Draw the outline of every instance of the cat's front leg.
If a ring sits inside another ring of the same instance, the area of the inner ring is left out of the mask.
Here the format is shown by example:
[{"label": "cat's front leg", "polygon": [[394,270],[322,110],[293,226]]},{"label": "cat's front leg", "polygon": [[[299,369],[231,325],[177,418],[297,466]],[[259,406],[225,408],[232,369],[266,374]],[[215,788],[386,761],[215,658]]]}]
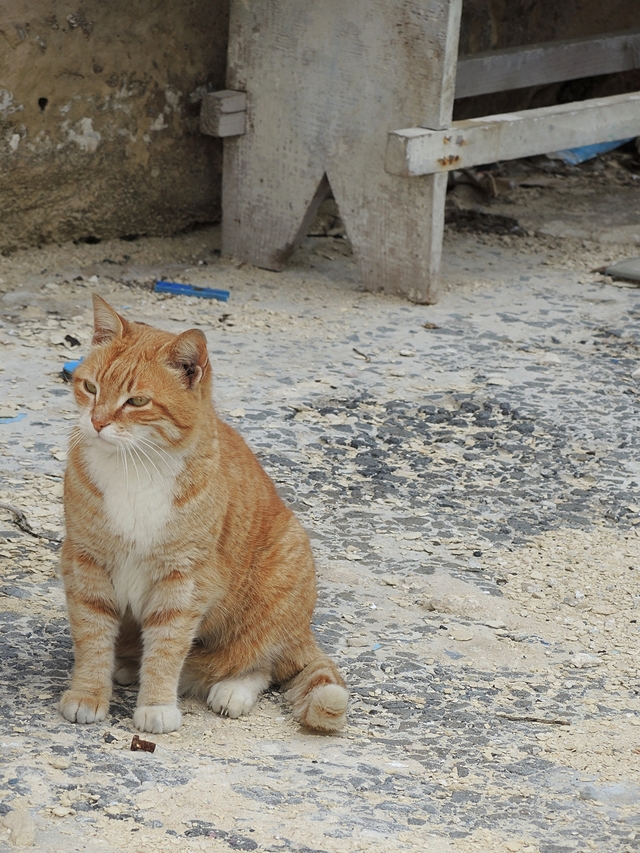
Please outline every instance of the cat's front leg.
[{"label": "cat's front leg", "polygon": [[140,671],[140,687],[136,709],[133,716],[134,725],[141,731],[159,733],[174,731],[181,726],[181,713],[177,706],[178,686],[181,671],[200,620],[200,613],[195,611],[190,594],[190,584],[176,580],[178,573],[174,572],[157,587],[143,620],[142,628],[143,644],[143,653]]},{"label": "cat's front leg", "polygon": [[112,585],[106,572],[85,554],[75,550],[72,544],[67,540],[64,545],[61,557],[61,570],[65,588],[70,626],[74,647],[75,662],[71,686],[62,696],[59,707],[64,717],[71,722],[84,723],[100,722],[107,717],[112,688],[112,678],[115,654],[115,643],[119,627],[119,616],[115,604]]}]

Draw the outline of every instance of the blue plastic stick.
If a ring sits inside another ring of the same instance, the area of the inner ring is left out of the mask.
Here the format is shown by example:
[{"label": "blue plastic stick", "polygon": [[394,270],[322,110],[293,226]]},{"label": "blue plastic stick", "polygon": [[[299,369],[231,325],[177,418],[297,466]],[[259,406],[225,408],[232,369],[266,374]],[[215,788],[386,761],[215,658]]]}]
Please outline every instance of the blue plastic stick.
[{"label": "blue plastic stick", "polygon": [[214,299],[225,302],[229,300],[230,292],[226,290],[196,287],[192,285],[161,280],[156,282],[154,289],[155,292],[164,293],[170,293],[176,295],[183,295],[209,299]]}]

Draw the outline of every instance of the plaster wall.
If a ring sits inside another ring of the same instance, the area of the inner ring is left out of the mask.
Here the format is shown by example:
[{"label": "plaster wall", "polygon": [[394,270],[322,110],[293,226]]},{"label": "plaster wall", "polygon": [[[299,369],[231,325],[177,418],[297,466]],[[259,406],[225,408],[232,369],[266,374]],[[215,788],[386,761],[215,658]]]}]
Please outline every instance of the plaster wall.
[{"label": "plaster wall", "polygon": [[46,0],[13,0],[0,6],[0,251],[53,241],[145,234],[168,234],[202,221],[213,221],[220,216],[221,144],[198,132],[199,99],[203,90],[224,87],[228,19],[227,0],[127,0],[88,0],[71,2]]}]

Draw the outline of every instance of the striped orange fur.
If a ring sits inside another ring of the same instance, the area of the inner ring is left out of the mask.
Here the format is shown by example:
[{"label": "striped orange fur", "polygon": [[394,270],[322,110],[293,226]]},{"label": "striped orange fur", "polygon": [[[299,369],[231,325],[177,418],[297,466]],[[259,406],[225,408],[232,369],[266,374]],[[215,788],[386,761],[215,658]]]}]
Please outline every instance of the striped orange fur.
[{"label": "striped orange fur", "polygon": [[72,684],[61,699],[60,710],[68,720],[85,723],[106,719],[113,681],[140,684],[134,725],[143,731],[162,732],[178,729],[182,718],[176,701],[182,691],[204,698],[214,711],[234,717],[250,711],[261,692],[273,683],[284,686],[296,717],[305,726],[326,731],[340,730],[345,721],[348,694],[338,669],[318,647],[309,626],[316,598],[314,564],[307,536],[242,438],[217,417],[211,401],[211,371],[204,336],[198,329],[176,335],[122,318],[99,296],[94,296],[94,344],[86,360],[75,370],[73,383],[80,416],[70,444],[64,494],[66,533],[61,562],[75,656]]}]

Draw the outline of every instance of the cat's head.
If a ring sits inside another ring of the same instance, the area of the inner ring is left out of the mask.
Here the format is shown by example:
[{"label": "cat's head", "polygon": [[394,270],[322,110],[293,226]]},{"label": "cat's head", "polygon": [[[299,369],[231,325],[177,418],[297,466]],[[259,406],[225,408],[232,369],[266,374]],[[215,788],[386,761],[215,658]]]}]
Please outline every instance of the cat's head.
[{"label": "cat's head", "polygon": [[188,441],[194,429],[209,409],[211,374],[204,333],[197,329],[192,329],[177,335],[140,323],[128,321],[120,315],[101,297],[94,295],[94,334],[89,355],[73,372],[73,390],[80,412],[79,425],[85,437],[104,447],[150,446],[150,442],[165,449],[178,448]]}]

